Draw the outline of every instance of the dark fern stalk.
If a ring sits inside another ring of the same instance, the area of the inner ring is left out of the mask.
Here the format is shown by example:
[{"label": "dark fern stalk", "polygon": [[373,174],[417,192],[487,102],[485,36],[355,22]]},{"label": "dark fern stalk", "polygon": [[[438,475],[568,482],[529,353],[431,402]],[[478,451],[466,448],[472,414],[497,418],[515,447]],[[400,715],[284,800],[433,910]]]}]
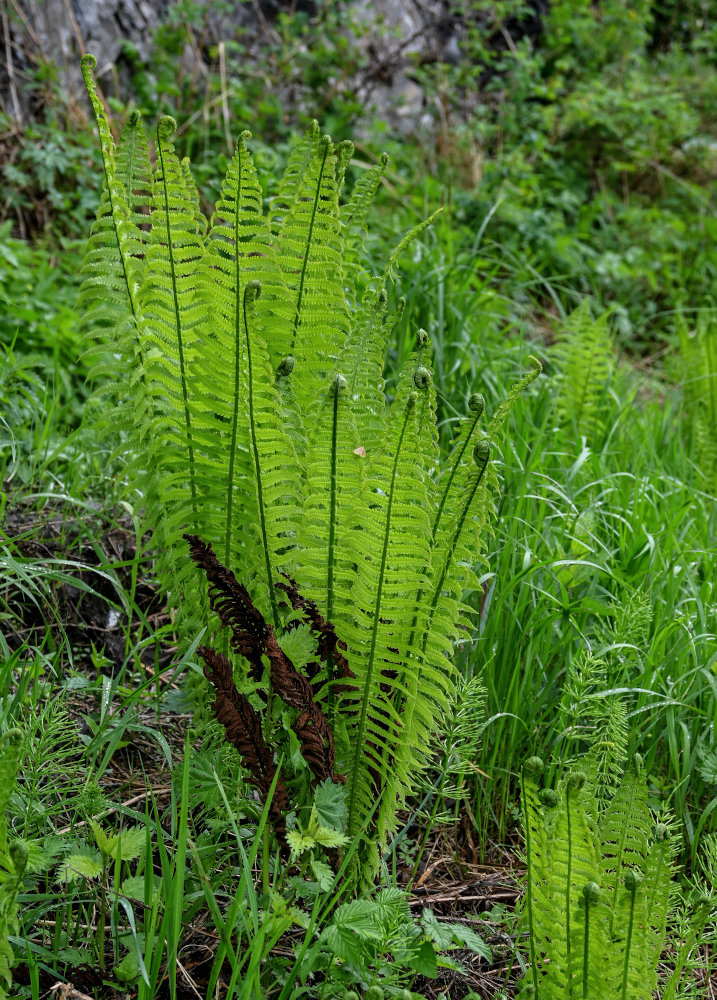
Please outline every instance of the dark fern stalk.
[{"label": "dark fern stalk", "polygon": [[263,490],[262,470],[257,442],[256,417],[254,406],[254,380],[252,364],[252,350],[249,332],[248,309],[258,298],[261,292],[261,285],[257,280],[247,283],[243,296],[243,309],[248,382],[249,430],[254,464],[263,551],[266,569],[267,584],[275,627],[279,627],[279,617],[274,586],[274,580],[268,538]]},{"label": "dark fern stalk", "polygon": [[527,881],[526,888],[530,959],[535,999],[538,999],[538,967],[536,953],[536,938],[534,924],[534,909],[533,888],[535,879],[534,870],[534,850],[533,837],[536,826],[540,821],[535,779],[543,770],[543,760],[537,756],[529,759],[523,767],[521,775],[521,790],[526,847]]},{"label": "dark fern stalk", "polygon": [[627,931],[625,945],[625,953],[622,980],[621,993],[621,1000],[626,1000],[630,966],[631,951],[633,940],[633,932],[635,916],[636,898],[638,887],[642,879],[634,870],[628,870],[625,876],[625,887],[630,894],[629,905],[629,914]]},{"label": "dark fern stalk", "polygon": [[584,927],[584,936],[582,982],[582,994],[583,1000],[588,1000],[589,995],[590,969],[590,957],[591,953],[590,946],[590,911],[592,906],[600,901],[600,889],[596,882],[588,882],[583,889],[583,901],[585,910]]}]

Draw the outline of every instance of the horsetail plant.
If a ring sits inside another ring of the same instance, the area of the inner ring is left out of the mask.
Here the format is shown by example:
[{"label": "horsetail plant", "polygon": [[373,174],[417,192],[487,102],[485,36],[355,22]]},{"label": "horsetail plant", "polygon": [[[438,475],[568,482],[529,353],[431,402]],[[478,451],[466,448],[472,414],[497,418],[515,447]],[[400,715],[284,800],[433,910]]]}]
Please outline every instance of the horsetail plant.
[{"label": "horsetail plant", "polygon": [[[286,843],[285,815],[294,808],[313,808],[309,793],[342,800],[339,838],[365,836],[362,863],[373,873],[397,811],[426,765],[435,721],[449,707],[454,689],[453,649],[471,634],[475,618],[466,597],[480,588],[473,566],[482,558],[498,478],[490,460],[491,447],[516,397],[542,370],[536,360],[482,431],[483,398],[475,395],[448,456],[439,453],[430,338],[421,330],[391,399],[384,393],[383,368],[388,342],[403,305],[389,306],[388,286],[405,249],[431,220],[422,222],[400,240],[381,275],[371,276],[362,264],[366,216],[387,164],[386,156],[357,183],[347,201],[341,199],[352,144],[335,144],[313,124],[292,154],[267,212],[249,145],[250,132],[242,132],[208,223],[203,219],[187,160],[180,163],[170,139],[177,123],[167,116],[158,123],[151,185],[141,120],[133,113],[116,149],[90,72],[95,60],[85,55],[82,66],[99,126],[106,186],[88,247],[83,295],[98,375],[112,374],[113,421],[129,438],[127,474],[159,553],[159,575],[185,635],[209,621],[209,637],[220,623],[232,633],[222,649],[202,647],[207,676],[215,687],[217,712],[261,796],[274,783],[270,820],[280,845]],[[193,562],[206,572],[210,586],[208,607]],[[276,774],[277,749],[286,763]]]}]

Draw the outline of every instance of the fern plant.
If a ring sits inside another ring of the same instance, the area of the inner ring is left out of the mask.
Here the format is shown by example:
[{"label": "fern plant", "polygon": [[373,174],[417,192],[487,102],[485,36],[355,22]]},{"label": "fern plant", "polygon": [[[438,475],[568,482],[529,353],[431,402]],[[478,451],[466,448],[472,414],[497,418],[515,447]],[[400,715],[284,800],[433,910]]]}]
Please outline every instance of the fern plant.
[{"label": "fern plant", "polygon": [[610,383],[614,367],[614,353],[609,324],[609,313],[604,313],[595,320],[592,316],[588,299],[583,299],[579,306],[566,318],[552,352],[558,368],[556,405],[560,420],[573,426],[580,437],[585,437],[589,444],[601,430],[601,403]]},{"label": "fern plant", "polygon": [[607,804],[599,808],[598,756],[590,752],[559,784],[557,791],[538,787],[543,764],[539,758],[531,758],[523,768],[522,793],[527,863],[527,890],[523,918],[529,937],[531,969],[527,976],[537,1000],[577,997],[593,1000],[605,996],[649,1000],[657,984],[657,967],[665,935],[675,843],[665,824],[653,825],[647,802],[647,785],[640,758],[635,756]]},{"label": "fern plant", "polygon": [[9,935],[18,933],[17,909],[16,898],[27,861],[27,848],[21,840],[9,841],[6,819],[6,812],[12,793],[18,768],[23,735],[20,729],[10,729],[0,737],[0,1000],[8,996],[6,989],[11,983],[12,950],[9,943]]},{"label": "fern plant", "polygon": [[680,326],[680,350],[682,359],[686,418],[686,424],[697,464],[703,478],[706,489],[717,496],[717,333],[714,323],[710,322],[707,312],[700,311],[695,329],[689,333],[684,323]]},{"label": "fern plant", "polygon": [[[185,633],[218,619],[232,631],[219,650],[206,646],[204,656],[225,719],[233,707],[232,738],[260,790],[275,786],[272,818],[279,836],[289,799],[283,769],[273,770],[278,730],[293,730],[315,780],[346,779],[346,836],[357,837],[372,814],[369,840],[374,867],[397,810],[424,767],[434,721],[452,702],[454,646],[473,625],[466,594],[478,586],[473,567],[483,552],[497,478],[490,462],[490,446],[518,395],[540,370],[538,361],[513,389],[485,429],[481,429],[482,399],[474,396],[451,451],[439,455],[429,336],[421,330],[390,402],[383,392],[383,366],[389,337],[402,307],[389,308],[387,288],[405,248],[430,219],[401,239],[380,276],[364,270],[362,251],[367,212],[387,164],[386,156],[342,198],[351,143],[335,144],[313,124],[294,150],[267,212],[247,133],[242,132],[209,221],[203,217],[187,160],[180,161],[170,139],[176,122],[165,116],[156,128],[152,177],[141,120],[133,113],[116,147],[85,56],[81,65],[97,118],[106,184],[88,247],[82,295],[97,377],[111,376],[99,389],[127,443],[127,476],[155,539],[161,580]],[[181,535],[211,582],[209,606]],[[308,639],[301,661],[292,662],[298,635]]]}]

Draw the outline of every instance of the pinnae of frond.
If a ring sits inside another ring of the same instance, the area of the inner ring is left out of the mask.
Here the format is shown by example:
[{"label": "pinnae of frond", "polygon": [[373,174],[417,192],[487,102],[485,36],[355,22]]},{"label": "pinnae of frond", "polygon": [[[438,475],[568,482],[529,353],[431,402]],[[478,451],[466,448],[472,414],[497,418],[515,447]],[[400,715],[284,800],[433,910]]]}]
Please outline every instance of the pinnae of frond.
[{"label": "pinnae of frond", "polygon": [[445,579],[453,558],[456,547],[461,535],[466,518],[476,492],[483,479],[490,457],[490,444],[484,439],[476,444],[473,455],[477,469],[472,487],[466,499],[455,528],[451,542],[447,549],[442,571],[433,594],[427,623],[423,638],[422,649],[424,653],[430,631],[432,618],[438,603]]},{"label": "pinnae of frond", "polygon": [[488,428],[489,437],[493,438],[502,425],[509,414],[516,400],[521,394],[543,371],[543,367],[540,361],[531,354],[529,358],[532,368],[520,380],[511,387],[506,398],[495,411]]},{"label": "pinnae of frond", "polygon": [[263,484],[255,421],[251,342],[249,334],[248,310],[261,295],[261,283],[255,279],[247,283],[243,296],[243,312],[246,350],[247,358],[249,426],[253,457],[262,543],[264,551],[268,590],[271,603],[274,625],[277,629],[280,624],[277,601],[274,586],[263,493]]},{"label": "pinnae of frond", "polygon": [[[233,510],[234,472],[239,421],[240,395],[239,391],[242,369],[241,360],[242,356],[241,345],[242,332],[241,327],[242,317],[246,313],[235,307],[234,384],[231,440],[227,478],[227,514],[225,540],[225,561],[228,565],[230,560],[233,523]],[[242,165],[240,161],[237,173],[237,190],[235,200],[234,239],[235,275],[235,292],[238,300],[240,287],[241,267],[239,248],[239,223],[242,200]],[[237,153],[246,148],[246,141],[251,138],[251,134],[247,129],[241,133],[237,146]]]},{"label": "pinnae of frond", "polygon": [[96,58],[89,53],[82,56],[81,69],[87,92],[93,107],[101,148],[103,167],[108,195],[110,200],[112,224],[117,242],[123,275],[134,319],[136,324],[138,312],[135,289],[128,273],[126,255],[123,251],[118,222],[128,218],[130,211],[127,205],[125,212],[117,200],[116,186],[122,184],[116,176],[115,163],[115,146],[104,107],[97,93],[95,82],[91,72],[96,66]]},{"label": "pinnae of frond", "polygon": [[384,581],[391,528],[392,511],[395,493],[396,476],[403,443],[407,427],[418,399],[418,392],[412,392],[406,401],[404,417],[394,457],[389,490],[379,575],[374,611],[371,645],[368,657],[360,715],[355,744],[351,786],[351,792],[348,810],[348,831],[353,830],[353,820],[357,790],[360,783],[357,778],[360,757],[362,753],[367,710],[371,691],[371,683],[374,667]]},{"label": "pinnae of frond", "polygon": [[468,405],[471,415],[471,422],[468,428],[462,445],[450,472],[446,486],[441,497],[432,528],[432,539],[435,540],[442,515],[455,476],[470,442],[472,436],[485,409],[485,400],[481,393],[473,393],[470,398]]},{"label": "pinnae of frond", "polygon": [[172,286],[172,295],[174,307],[183,401],[190,471],[190,487],[192,499],[192,505],[196,531],[198,518],[195,460],[188,392],[188,386],[184,348],[183,332],[176,275],[175,249],[171,228],[168,187],[166,169],[164,144],[176,130],[177,124],[173,117],[168,115],[161,117],[157,125],[157,136],[156,151],[162,174],[162,187],[166,224],[166,236]]},{"label": "pinnae of frond", "polygon": [[322,163],[314,193],[314,202],[307,236],[305,252],[303,258],[293,327],[292,338],[290,344],[290,353],[293,352],[300,322],[303,294],[315,223],[326,164],[332,146],[331,137],[323,136],[320,141],[323,149]]},{"label": "pinnae of frond", "polygon": [[[328,622],[333,622],[334,604],[335,537],[336,525],[337,485],[337,458],[338,412],[340,395],[346,391],[347,385],[345,377],[341,374],[337,374],[334,379],[333,392],[330,480],[329,539],[328,552],[327,581],[327,611],[326,618]],[[329,683],[333,679],[333,658],[330,654],[327,660],[327,672]],[[329,698],[330,716],[333,711],[333,685],[329,684]]]}]

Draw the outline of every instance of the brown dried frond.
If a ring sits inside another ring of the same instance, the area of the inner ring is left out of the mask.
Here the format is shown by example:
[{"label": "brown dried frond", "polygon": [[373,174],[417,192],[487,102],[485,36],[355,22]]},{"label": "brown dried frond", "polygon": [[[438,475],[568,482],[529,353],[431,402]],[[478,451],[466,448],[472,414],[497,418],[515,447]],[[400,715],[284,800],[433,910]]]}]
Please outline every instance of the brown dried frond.
[{"label": "brown dried frond", "polygon": [[337,675],[342,678],[354,679],[355,675],[351,669],[345,654],[346,644],[337,637],[334,624],[326,621],[313,601],[302,596],[299,592],[296,582],[286,574],[282,574],[289,583],[280,582],[275,585],[286,593],[294,610],[300,610],[304,612],[312,632],[317,636],[317,649],[323,662],[327,662],[330,658],[336,668]]},{"label": "brown dried frond", "polygon": [[272,628],[269,626],[266,649],[270,665],[270,673],[273,690],[289,706],[299,710],[300,715],[292,726],[302,746],[302,753],[314,776],[314,782],[320,782],[328,778],[345,783],[345,777],[334,774],[335,754],[332,732],[324,713],[314,700],[311,684],[296,668],[279,646]]},{"label": "brown dried frond", "polygon": [[[197,651],[205,663],[204,673],[214,688],[216,696],[213,709],[217,719],[224,726],[227,740],[236,748],[249,775],[250,782],[260,793],[266,802],[277,769],[273,759],[273,753],[264,741],[260,716],[250,703],[245,695],[239,692],[234,681],[231,663],[225,656],[208,647],[199,647]],[[286,847],[286,816],[289,806],[288,794],[283,778],[280,773],[269,808],[269,816],[277,838],[282,845]]]},{"label": "brown dried frond", "polygon": [[197,536],[185,534],[185,539],[189,542],[192,559],[206,573],[209,583],[210,606],[225,627],[229,627],[232,632],[231,646],[234,650],[244,656],[251,664],[250,676],[257,681],[263,673],[262,654],[268,657],[272,691],[288,705],[298,710],[300,714],[293,726],[302,747],[302,753],[317,783],[329,778],[335,781],[345,781],[343,777],[334,775],[335,756],[333,736],[326,717],[315,701],[310,683],[297,669],[278,644],[273,627],[265,621],[259,610],[254,606],[246,588],[237,581],[233,573],[220,563],[209,544],[205,544]]},{"label": "brown dried frond", "polygon": [[262,615],[253,604],[246,587],[238,582],[232,571],[222,565],[214,553],[210,544],[203,542],[197,535],[183,534],[190,546],[191,559],[206,573],[209,584],[209,595],[210,607],[218,616],[223,626],[229,628],[232,634],[230,642],[233,650],[246,658],[250,665],[249,675],[253,681],[260,681],[264,670],[261,658],[265,648],[269,628]]}]

